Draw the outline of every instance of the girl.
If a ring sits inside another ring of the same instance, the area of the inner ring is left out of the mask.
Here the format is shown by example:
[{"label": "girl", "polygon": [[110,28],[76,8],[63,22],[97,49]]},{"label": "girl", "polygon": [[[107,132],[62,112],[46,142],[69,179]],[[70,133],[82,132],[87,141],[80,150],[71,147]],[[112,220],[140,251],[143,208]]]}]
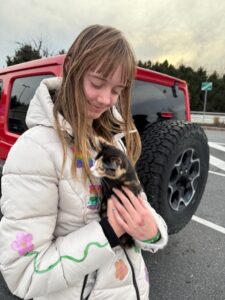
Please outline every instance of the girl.
[{"label": "girl", "polygon": [[[166,245],[168,236],[166,224],[148,203],[144,193],[137,197],[129,190],[125,188],[123,193],[118,190],[113,191],[121,199],[122,204],[114,197],[108,200],[107,217],[100,220],[98,212],[101,196],[101,186],[92,175],[90,171],[96,151],[99,139],[103,139],[123,149],[122,141],[115,137],[124,133],[128,158],[135,164],[140,154],[140,139],[133,123],[130,111],[130,94],[136,66],[133,53],[124,36],[117,30],[111,27],[95,25],[84,29],[74,42],[66,55],[62,78],[46,79],[42,81],[31,102],[26,119],[28,130],[20,137],[10,151],[4,169],[2,181],[2,196],[1,203],[3,215],[0,225],[0,259],[1,271],[12,293],[24,299],[46,300],[111,299],[149,299],[149,287],[147,271],[141,253],[141,249],[154,252]],[[125,250],[120,247],[119,238],[126,232],[135,239],[135,247]]]}]

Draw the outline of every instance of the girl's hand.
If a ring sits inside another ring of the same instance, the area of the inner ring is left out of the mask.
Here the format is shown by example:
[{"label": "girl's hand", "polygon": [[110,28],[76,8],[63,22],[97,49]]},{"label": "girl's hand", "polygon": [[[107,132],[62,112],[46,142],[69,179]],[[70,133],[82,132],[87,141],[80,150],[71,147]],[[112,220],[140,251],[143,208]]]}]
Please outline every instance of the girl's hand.
[{"label": "girl's hand", "polygon": [[[113,202],[112,198],[109,198],[107,204],[107,212],[108,220],[110,224],[118,238],[124,234],[125,232],[125,231],[120,225],[117,220],[115,216],[116,210],[116,209]],[[119,219],[119,216],[118,217]]]},{"label": "girl's hand", "polygon": [[150,239],[156,235],[158,230],[157,226],[149,208],[147,206],[144,201],[140,196],[136,197],[127,187],[122,187],[124,193],[117,189],[113,189],[113,191],[117,196],[121,200],[122,204],[119,202],[115,196],[112,196],[113,207],[115,207],[114,214],[116,224],[135,239],[140,240],[146,240]]}]

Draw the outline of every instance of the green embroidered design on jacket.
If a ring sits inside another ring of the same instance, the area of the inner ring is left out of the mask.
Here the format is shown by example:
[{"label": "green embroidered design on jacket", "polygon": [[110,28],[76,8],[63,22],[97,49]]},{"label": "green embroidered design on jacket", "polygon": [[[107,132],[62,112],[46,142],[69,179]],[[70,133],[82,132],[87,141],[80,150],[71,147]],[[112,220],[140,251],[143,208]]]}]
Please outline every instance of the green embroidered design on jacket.
[{"label": "green embroidered design on jacket", "polygon": [[95,246],[99,248],[102,248],[108,245],[108,242],[104,244],[101,244],[97,242],[92,242],[88,244],[87,245],[84,250],[84,254],[82,258],[75,258],[71,256],[65,255],[60,257],[56,262],[52,264],[48,267],[47,268],[42,270],[38,270],[37,263],[37,258],[39,254],[39,252],[35,251],[29,252],[24,255],[25,256],[34,256],[34,272],[40,274],[48,272],[57,266],[62,260],[63,259],[67,259],[77,263],[79,263],[83,262],[86,258],[88,254],[89,248],[94,245]]}]

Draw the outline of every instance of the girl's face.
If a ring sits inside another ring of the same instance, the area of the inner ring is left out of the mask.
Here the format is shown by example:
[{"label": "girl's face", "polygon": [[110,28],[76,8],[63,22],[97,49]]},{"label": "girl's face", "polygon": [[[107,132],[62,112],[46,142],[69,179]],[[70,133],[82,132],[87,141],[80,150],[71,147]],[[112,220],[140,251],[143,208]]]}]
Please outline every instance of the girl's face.
[{"label": "girl's face", "polygon": [[95,72],[87,72],[84,76],[84,90],[87,101],[88,117],[91,121],[100,117],[102,113],[109,109],[114,105],[115,105],[122,91],[125,86],[121,81],[122,69],[121,65],[119,65],[115,72],[107,78],[103,78],[99,73]]}]

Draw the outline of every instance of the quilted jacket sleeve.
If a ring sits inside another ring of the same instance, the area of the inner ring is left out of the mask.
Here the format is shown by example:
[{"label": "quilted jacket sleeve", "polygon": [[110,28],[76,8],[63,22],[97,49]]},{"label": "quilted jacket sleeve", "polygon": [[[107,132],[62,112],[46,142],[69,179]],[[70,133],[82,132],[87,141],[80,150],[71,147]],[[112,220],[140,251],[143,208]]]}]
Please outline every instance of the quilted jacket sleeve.
[{"label": "quilted jacket sleeve", "polygon": [[63,237],[55,238],[54,233],[57,218],[58,196],[58,181],[55,167],[48,152],[42,144],[35,141],[25,135],[20,137],[9,153],[3,172],[1,208],[3,215],[0,225],[0,269],[7,284],[12,293],[22,298],[27,299],[47,294],[73,286],[80,285],[85,275],[103,266],[114,254],[98,222],[95,221]]}]

